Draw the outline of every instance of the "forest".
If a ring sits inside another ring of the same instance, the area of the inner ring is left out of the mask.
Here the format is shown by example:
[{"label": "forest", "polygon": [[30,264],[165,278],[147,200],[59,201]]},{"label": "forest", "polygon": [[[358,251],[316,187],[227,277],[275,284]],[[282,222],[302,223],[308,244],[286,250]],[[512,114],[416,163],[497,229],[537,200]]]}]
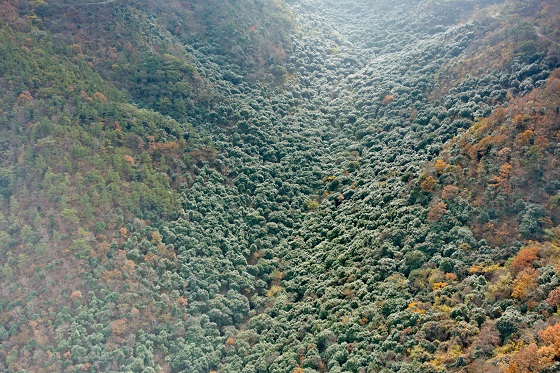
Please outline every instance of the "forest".
[{"label": "forest", "polygon": [[1,0],[0,13],[0,371],[11,372],[363,373],[460,372],[551,373],[560,371],[560,0]]}]

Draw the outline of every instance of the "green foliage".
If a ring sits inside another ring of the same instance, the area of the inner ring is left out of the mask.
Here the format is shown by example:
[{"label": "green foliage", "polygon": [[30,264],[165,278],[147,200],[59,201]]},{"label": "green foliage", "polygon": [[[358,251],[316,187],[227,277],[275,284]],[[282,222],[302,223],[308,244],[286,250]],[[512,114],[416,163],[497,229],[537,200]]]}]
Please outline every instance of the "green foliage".
[{"label": "green foliage", "polygon": [[[1,371],[265,372],[460,371],[500,363],[490,358],[536,336],[534,329],[554,315],[559,279],[557,158],[557,54],[553,11],[540,12],[532,1],[522,7],[521,2],[331,1],[183,1],[86,2],[9,0],[0,5],[0,82],[7,88],[0,93],[0,272],[2,276],[0,310]],[[503,40],[504,55],[471,74],[475,50],[487,58]],[[524,244],[517,240],[532,240],[530,260],[512,259]]]}]

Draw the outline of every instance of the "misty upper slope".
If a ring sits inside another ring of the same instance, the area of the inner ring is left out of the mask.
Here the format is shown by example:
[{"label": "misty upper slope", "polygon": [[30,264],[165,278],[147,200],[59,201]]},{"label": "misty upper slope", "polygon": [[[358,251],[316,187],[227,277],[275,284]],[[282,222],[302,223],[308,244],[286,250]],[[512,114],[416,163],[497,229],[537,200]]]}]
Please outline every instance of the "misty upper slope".
[{"label": "misty upper slope", "polygon": [[143,371],[228,372],[493,371],[554,371],[558,353],[557,331],[558,281],[558,72],[551,73],[558,65],[558,2],[355,1],[343,2],[313,0],[288,2],[119,1],[100,5],[72,6],[71,2],[6,2],[1,9],[1,84],[9,88],[2,93],[2,242],[1,367],[9,371]]}]

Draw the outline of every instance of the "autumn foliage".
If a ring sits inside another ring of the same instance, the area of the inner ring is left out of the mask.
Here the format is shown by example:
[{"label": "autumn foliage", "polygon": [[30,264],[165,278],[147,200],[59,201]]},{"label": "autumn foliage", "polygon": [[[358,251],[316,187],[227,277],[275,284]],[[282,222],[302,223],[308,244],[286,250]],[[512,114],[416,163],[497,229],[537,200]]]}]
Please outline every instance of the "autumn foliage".
[{"label": "autumn foliage", "polygon": [[528,345],[523,347],[513,354],[505,372],[510,373],[519,373],[540,372],[555,363],[560,357],[560,322],[547,327],[538,333],[539,343],[532,342]]},{"label": "autumn foliage", "polygon": [[538,275],[537,271],[532,268],[527,268],[520,272],[517,276],[512,285],[513,287],[512,297],[518,299],[522,299],[526,298],[531,290],[535,288],[537,284],[536,280],[537,280]]},{"label": "autumn foliage", "polygon": [[440,220],[447,211],[447,205],[443,202],[438,202],[429,210],[428,215],[428,221],[432,221],[431,222]]},{"label": "autumn foliage", "polygon": [[517,255],[512,262],[510,267],[513,273],[516,274],[531,266],[532,262],[537,258],[538,252],[538,248],[531,246],[533,247],[524,247],[519,251]]}]

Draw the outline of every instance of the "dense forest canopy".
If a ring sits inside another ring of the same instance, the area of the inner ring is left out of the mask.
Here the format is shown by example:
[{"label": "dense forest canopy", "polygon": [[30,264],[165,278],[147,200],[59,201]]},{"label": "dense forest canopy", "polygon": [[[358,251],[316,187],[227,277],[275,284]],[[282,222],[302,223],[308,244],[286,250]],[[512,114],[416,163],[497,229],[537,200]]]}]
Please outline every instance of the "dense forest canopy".
[{"label": "dense forest canopy", "polygon": [[556,372],[560,370],[560,6],[559,0],[246,0],[2,0],[0,10],[0,370],[10,372],[184,372],[195,373],[428,372]]}]

